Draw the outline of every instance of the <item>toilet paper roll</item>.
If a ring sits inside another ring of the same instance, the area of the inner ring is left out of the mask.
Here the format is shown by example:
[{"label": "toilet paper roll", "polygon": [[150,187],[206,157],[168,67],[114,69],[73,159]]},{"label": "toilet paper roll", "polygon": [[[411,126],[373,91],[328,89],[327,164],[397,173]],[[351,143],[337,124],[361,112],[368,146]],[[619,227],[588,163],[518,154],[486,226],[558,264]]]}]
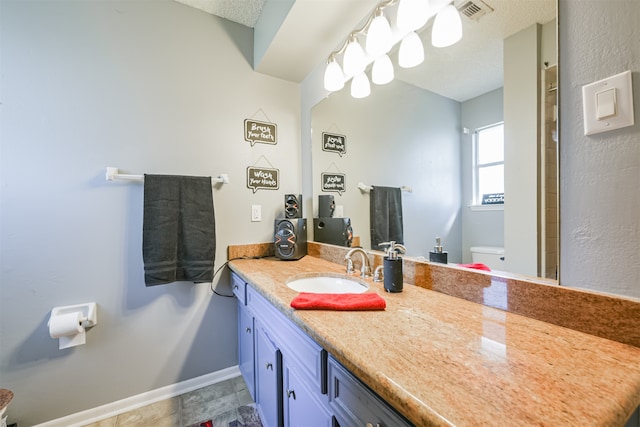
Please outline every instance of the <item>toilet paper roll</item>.
[{"label": "toilet paper roll", "polygon": [[81,324],[82,318],[82,312],[73,312],[71,313],[52,316],[49,322],[49,328],[50,336],[55,339],[56,338],[65,337],[84,333],[84,329]]}]

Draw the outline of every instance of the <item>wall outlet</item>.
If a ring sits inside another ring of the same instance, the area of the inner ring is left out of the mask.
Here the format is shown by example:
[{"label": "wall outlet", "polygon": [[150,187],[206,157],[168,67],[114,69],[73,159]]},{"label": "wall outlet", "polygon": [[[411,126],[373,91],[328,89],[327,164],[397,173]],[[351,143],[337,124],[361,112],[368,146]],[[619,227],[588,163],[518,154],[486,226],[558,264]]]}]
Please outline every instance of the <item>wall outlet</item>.
[{"label": "wall outlet", "polygon": [[261,205],[252,205],[251,210],[251,221],[254,222],[260,222],[261,220]]}]

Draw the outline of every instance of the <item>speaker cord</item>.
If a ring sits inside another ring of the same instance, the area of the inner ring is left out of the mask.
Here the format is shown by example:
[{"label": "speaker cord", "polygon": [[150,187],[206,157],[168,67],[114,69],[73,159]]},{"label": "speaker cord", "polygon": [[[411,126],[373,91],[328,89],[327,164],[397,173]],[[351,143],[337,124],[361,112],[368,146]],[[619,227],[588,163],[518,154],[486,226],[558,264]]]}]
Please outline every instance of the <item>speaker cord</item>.
[{"label": "speaker cord", "polygon": [[259,259],[268,257],[268,254],[263,256],[245,256],[233,258],[225,261],[214,273],[210,286],[210,290],[216,295],[223,297],[230,298],[234,298],[236,295],[231,295],[223,294],[217,291],[217,286],[218,285],[214,286],[214,279],[222,269],[228,265],[230,261],[246,259]]}]

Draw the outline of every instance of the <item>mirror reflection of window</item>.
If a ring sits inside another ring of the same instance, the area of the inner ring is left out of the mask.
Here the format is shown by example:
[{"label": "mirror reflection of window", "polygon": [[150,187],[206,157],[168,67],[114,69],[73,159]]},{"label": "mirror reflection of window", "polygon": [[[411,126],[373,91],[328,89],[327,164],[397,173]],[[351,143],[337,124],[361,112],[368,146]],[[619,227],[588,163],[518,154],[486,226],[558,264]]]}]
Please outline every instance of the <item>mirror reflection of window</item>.
[{"label": "mirror reflection of window", "polygon": [[478,129],[474,133],[474,205],[481,205],[483,194],[504,193],[504,125],[503,122]]}]

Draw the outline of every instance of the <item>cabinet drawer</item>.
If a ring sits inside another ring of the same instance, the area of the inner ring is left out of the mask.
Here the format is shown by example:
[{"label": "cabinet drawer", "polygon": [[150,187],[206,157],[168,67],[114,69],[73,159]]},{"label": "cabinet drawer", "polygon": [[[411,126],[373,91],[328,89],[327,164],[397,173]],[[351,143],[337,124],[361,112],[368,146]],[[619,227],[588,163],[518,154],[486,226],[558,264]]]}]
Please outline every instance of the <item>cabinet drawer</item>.
[{"label": "cabinet drawer", "polygon": [[284,353],[295,355],[295,358],[291,358],[291,363],[298,367],[301,375],[303,375],[314,385],[314,389],[322,393],[326,393],[326,387],[323,387],[323,363],[326,368],[326,352],[314,341],[280,312],[251,286],[247,284],[247,305],[261,320],[264,327],[277,343]]},{"label": "cabinet drawer", "polygon": [[231,276],[231,284],[233,293],[241,304],[244,305],[246,304],[246,289],[247,285],[245,281],[238,275],[232,271]]},{"label": "cabinet drawer", "polygon": [[370,390],[333,358],[329,357],[328,365],[329,387],[329,405],[335,416],[341,426],[364,426],[369,425],[383,427],[408,427],[412,425],[398,414],[393,409]]}]

